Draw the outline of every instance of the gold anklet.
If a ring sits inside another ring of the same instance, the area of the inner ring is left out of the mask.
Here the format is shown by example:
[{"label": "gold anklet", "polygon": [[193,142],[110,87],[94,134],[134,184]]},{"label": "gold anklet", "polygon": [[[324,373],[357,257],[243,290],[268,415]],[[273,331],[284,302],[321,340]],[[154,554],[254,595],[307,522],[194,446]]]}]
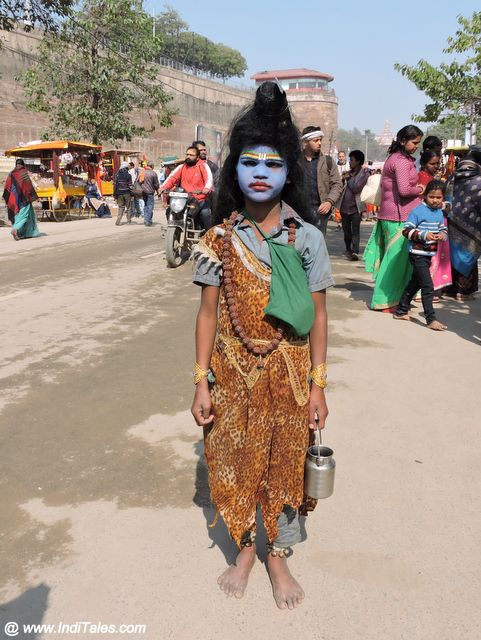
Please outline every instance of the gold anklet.
[{"label": "gold anklet", "polygon": [[291,547],[281,548],[277,547],[272,544],[267,544],[267,553],[273,557],[277,557],[284,558],[288,557],[292,555],[292,551]]}]

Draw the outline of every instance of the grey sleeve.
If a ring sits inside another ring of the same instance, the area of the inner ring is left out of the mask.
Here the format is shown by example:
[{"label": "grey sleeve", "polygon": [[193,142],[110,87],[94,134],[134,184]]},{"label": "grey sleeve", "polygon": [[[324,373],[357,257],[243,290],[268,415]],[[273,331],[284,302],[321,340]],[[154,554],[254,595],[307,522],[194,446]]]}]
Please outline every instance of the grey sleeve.
[{"label": "grey sleeve", "polygon": [[208,285],[220,287],[222,274],[222,264],[212,249],[201,240],[196,246],[194,253],[193,275],[192,279],[195,284],[204,285]]},{"label": "grey sleeve", "polygon": [[304,228],[305,236],[301,253],[303,262],[304,269],[307,275],[309,291],[314,292],[321,291],[329,287],[334,285],[334,281],[331,270],[331,265],[324,237],[320,230],[310,224],[306,224]]}]

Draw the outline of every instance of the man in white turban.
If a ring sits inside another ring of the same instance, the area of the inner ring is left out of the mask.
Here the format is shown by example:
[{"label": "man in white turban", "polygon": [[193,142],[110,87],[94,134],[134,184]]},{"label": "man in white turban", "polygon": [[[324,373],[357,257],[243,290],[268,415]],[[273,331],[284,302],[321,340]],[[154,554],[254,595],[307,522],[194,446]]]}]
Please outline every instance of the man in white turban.
[{"label": "man in white turban", "polygon": [[324,134],[321,128],[316,126],[308,126],[302,130],[302,139],[304,147],[304,166],[306,189],[306,193],[313,212],[314,224],[320,229],[324,236],[326,235],[328,219],[334,205],[340,197],[342,192],[342,181],[332,157],[323,155],[321,148],[322,141]]}]

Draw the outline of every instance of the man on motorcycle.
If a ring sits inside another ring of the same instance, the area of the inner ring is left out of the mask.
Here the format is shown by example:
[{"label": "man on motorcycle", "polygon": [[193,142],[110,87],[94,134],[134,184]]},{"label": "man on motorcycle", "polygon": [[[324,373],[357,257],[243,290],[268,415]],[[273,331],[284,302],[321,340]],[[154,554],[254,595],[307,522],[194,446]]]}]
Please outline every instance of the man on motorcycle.
[{"label": "man on motorcycle", "polygon": [[211,219],[211,211],[208,196],[211,192],[213,187],[213,182],[212,173],[208,164],[201,160],[198,149],[193,146],[187,148],[186,153],[185,162],[177,167],[169,176],[162,186],[160,192],[167,192],[179,186],[192,195],[197,201],[199,205],[198,215],[202,228],[207,230],[212,226]]}]

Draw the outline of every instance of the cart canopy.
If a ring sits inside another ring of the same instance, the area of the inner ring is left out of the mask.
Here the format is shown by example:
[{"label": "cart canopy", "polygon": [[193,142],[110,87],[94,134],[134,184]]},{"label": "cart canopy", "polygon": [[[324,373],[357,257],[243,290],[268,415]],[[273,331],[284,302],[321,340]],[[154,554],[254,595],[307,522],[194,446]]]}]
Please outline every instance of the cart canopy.
[{"label": "cart canopy", "polygon": [[26,157],[31,158],[46,157],[49,151],[53,153],[54,151],[62,153],[67,151],[79,153],[91,152],[100,153],[102,147],[91,143],[68,141],[47,141],[29,145],[20,146],[15,148],[9,149],[5,151],[5,156],[10,157]]}]

